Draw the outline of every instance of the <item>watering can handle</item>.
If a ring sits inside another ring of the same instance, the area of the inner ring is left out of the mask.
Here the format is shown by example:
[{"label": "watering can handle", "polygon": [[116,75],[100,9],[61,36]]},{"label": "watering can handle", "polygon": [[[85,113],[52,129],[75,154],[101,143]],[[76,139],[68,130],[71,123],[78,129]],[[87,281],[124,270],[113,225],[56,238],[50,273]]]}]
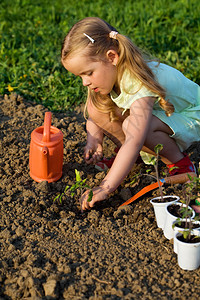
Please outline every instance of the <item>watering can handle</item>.
[{"label": "watering can handle", "polygon": [[45,115],[44,124],[44,128],[42,141],[45,142],[50,142],[50,135],[51,119],[51,112],[46,112]]}]

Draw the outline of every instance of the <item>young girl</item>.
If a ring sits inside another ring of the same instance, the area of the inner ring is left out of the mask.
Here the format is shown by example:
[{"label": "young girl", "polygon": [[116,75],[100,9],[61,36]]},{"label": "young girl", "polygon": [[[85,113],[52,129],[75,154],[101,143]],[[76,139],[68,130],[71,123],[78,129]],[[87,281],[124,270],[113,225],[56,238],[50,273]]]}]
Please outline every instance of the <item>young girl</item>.
[{"label": "young girl", "polygon": [[[94,206],[95,202],[106,199],[110,193],[114,191],[128,174],[136,161],[140,152],[145,161],[144,153],[154,155],[154,147],[158,144],[163,144],[163,149],[160,154],[163,161],[169,169],[173,168],[172,175],[191,172],[195,172],[194,166],[187,155],[183,152],[195,141],[200,140],[200,87],[185,77],[177,70],[164,64],[148,60],[134,44],[125,36],[117,32],[115,28],[99,18],[89,17],[80,21],[71,28],[64,40],[62,50],[62,65],[70,72],[81,77],[84,86],[88,86],[88,95],[86,105],[88,116],[86,127],[87,131],[87,142],[84,155],[87,164],[95,164],[102,167],[107,165],[111,168],[99,186],[93,189],[93,197],[91,202],[87,202],[88,191],[82,197],[82,209],[88,209]],[[104,134],[110,137],[119,149],[115,158],[110,164],[105,160],[101,161],[103,152],[102,145]]]}]

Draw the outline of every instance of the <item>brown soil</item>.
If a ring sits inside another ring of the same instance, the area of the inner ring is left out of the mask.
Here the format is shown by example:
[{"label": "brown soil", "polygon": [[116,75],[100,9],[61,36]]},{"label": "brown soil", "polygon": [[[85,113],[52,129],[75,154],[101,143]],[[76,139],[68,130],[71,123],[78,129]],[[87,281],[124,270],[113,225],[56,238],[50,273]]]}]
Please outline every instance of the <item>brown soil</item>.
[{"label": "brown soil", "polygon": [[192,244],[200,243],[200,238],[194,235],[191,235],[191,237],[187,239],[184,238],[183,235],[181,235],[177,237],[177,239],[185,243]]},{"label": "brown soil", "polygon": [[165,198],[158,198],[152,201],[154,203],[168,203],[173,201],[176,200],[174,197],[169,197]]},{"label": "brown soil", "polygon": [[200,224],[197,223],[196,225],[194,222],[190,222],[192,223],[190,224],[188,220],[188,223],[184,222],[182,222],[176,223],[176,227],[181,228],[190,228],[190,225],[192,230],[193,229],[200,228]]},{"label": "brown soil", "polygon": [[[30,136],[32,131],[43,124],[44,114],[47,109],[42,106],[24,100],[19,96],[13,95],[0,98],[0,141],[1,145],[0,170],[0,299],[98,299],[190,299],[198,299],[200,292],[199,280],[200,276],[200,268],[192,272],[184,271],[178,267],[176,255],[173,251],[173,244],[165,238],[161,229],[157,228],[152,206],[148,200],[159,195],[157,190],[147,194],[130,205],[119,208],[119,206],[146,185],[152,183],[148,176],[139,177],[135,184],[130,186],[131,179],[136,173],[145,173],[145,165],[141,164],[133,168],[130,175],[118,189],[109,199],[98,204],[94,209],[81,214],[78,199],[64,196],[61,204],[53,201],[57,194],[64,191],[65,185],[75,183],[75,168],[81,171],[82,178],[87,178],[87,183],[92,186],[97,185],[104,176],[104,172],[99,172],[93,167],[85,164],[83,158],[83,149],[86,137],[85,128],[85,123],[81,107],[74,112],[54,113],[52,117],[52,125],[61,129],[64,135],[64,155],[63,176],[59,181],[49,184],[45,182],[38,183],[32,180],[29,175],[29,154]],[[189,150],[193,161],[198,162],[200,153],[198,144]],[[114,145],[105,139],[105,157],[113,154]],[[180,194],[180,185],[165,188],[165,193]]]},{"label": "brown soil", "polygon": [[[183,213],[184,215],[185,211],[183,211],[180,205],[176,205],[175,203],[170,205],[167,208],[168,212],[172,215],[178,218],[183,218]],[[191,209],[187,212],[190,213],[192,216],[193,211]]]}]

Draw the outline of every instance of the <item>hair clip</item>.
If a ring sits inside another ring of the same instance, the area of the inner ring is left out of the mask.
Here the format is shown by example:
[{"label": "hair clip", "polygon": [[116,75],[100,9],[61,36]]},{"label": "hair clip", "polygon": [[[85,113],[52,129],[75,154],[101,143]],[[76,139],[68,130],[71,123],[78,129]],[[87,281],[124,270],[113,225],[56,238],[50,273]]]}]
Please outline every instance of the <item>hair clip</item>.
[{"label": "hair clip", "polygon": [[96,42],[95,41],[95,40],[85,33],[83,33],[91,42],[92,43]]},{"label": "hair clip", "polygon": [[109,33],[109,37],[115,39],[116,39],[118,32],[116,31],[112,31]]}]

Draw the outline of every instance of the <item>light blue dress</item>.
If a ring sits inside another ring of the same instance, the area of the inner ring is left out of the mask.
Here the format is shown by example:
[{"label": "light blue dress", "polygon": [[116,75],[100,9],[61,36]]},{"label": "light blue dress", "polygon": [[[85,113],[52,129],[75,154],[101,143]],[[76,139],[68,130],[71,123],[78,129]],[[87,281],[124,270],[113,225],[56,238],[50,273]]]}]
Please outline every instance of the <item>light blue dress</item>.
[{"label": "light blue dress", "polygon": [[[172,129],[173,133],[171,137],[175,140],[181,151],[186,150],[194,141],[200,141],[200,86],[188,79],[179,71],[165,64],[154,62],[147,63],[154,74],[156,79],[166,91],[166,95],[165,99],[170,101],[174,105],[175,111],[170,117],[167,117],[164,110],[159,105],[156,100],[153,109],[153,114],[165,123]],[[160,98],[145,87],[141,85],[139,81],[134,78],[126,71],[123,75],[120,85],[121,93],[119,96],[113,91],[111,91],[111,97],[114,102],[125,111],[130,108],[131,104],[136,100],[143,97],[151,96]]]}]

